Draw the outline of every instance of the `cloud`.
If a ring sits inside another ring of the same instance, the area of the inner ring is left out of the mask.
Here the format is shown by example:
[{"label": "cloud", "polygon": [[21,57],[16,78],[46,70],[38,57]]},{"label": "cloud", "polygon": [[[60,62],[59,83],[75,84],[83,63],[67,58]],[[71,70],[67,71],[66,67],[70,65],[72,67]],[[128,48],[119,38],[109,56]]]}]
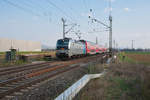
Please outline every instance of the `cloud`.
[{"label": "cloud", "polygon": [[129,8],[124,8],[124,11],[128,12],[132,10]]}]

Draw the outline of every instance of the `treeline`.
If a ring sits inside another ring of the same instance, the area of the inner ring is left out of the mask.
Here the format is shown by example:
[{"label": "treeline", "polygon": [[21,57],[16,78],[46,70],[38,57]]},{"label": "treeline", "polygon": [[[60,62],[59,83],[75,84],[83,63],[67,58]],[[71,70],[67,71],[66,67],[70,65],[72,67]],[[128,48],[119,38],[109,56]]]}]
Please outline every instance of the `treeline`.
[{"label": "treeline", "polygon": [[55,49],[42,49],[42,51],[55,51]]},{"label": "treeline", "polygon": [[140,48],[136,49],[130,49],[126,48],[124,49],[120,49],[120,51],[133,51],[146,52],[150,52],[150,49],[144,49]]}]

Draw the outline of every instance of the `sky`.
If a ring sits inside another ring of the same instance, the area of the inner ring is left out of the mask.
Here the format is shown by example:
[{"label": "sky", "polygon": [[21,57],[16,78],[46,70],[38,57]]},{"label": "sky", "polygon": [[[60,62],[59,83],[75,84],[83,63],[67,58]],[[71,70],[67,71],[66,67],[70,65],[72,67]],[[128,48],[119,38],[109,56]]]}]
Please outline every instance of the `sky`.
[{"label": "sky", "polygon": [[[58,39],[62,38],[63,34],[62,33],[62,23],[61,18],[64,18],[66,21],[66,32],[73,26],[71,25],[77,24],[65,37],[70,37],[74,39],[78,39],[77,35],[75,34],[79,29],[81,33],[81,38],[90,41],[95,42],[97,36],[98,38],[98,43],[101,45],[108,46],[109,33],[105,27],[99,23],[93,22],[88,18],[89,14],[91,17],[101,21],[109,25],[109,20],[108,22],[110,8],[109,7],[109,0],[0,0],[0,37],[21,40],[28,40],[39,41],[43,44],[49,46],[55,47],[56,43]],[[111,0],[112,4],[112,8],[111,8],[113,20],[113,40],[115,40],[119,48],[131,48],[132,40],[134,41],[134,48],[150,48],[150,12],[149,14],[150,8],[150,0]],[[92,9],[92,12],[89,10]]]}]

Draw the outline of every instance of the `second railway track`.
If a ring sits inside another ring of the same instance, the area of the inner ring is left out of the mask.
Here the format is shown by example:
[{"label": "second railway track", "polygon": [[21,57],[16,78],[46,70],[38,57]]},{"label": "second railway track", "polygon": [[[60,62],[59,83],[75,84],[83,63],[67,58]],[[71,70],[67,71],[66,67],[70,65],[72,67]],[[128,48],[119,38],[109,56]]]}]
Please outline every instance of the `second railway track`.
[{"label": "second railway track", "polygon": [[[0,82],[0,99],[5,97],[6,96],[14,93],[15,92],[21,91],[21,90],[31,86],[35,84],[40,83],[40,82],[62,73],[73,69],[81,66],[78,64],[82,64],[94,61],[98,58],[96,57],[100,57],[100,55],[98,56],[92,56],[79,59],[70,61],[68,61],[61,63],[55,63],[53,64],[47,63],[39,65],[29,67],[26,69],[24,70],[26,70],[23,74],[19,74],[19,76],[15,77],[15,76],[10,79],[6,79]],[[17,71],[13,70],[9,70],[9,72],[15,73],[16,72],[20,69],[16,69]],[[21,68],[20,71],[23,71],[24,68]],[[0,72],[1,75],[3,75],[2,73],[4,72]],[[7,78],[9,76],[8,74]],[[40,67],[37,67],[38,66]]]}]

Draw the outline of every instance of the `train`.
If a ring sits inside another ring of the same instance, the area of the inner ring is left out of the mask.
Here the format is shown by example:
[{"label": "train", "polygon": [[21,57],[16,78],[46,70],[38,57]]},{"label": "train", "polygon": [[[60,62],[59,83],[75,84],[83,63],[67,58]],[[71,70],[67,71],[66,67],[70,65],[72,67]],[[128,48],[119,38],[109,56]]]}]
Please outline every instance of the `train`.
[{"label": "train", "polygon": [[100,46],[95,43],[89,41],[83,40],[76,40],[69,38],[65,38],[63,39],[58,39],[56,45],[56,57],[59,58],[63,59],[64,58],[71,58],[85,56],[90,55],[99,54],[107,52],[107,48],[106,48],[102,46]]}]

